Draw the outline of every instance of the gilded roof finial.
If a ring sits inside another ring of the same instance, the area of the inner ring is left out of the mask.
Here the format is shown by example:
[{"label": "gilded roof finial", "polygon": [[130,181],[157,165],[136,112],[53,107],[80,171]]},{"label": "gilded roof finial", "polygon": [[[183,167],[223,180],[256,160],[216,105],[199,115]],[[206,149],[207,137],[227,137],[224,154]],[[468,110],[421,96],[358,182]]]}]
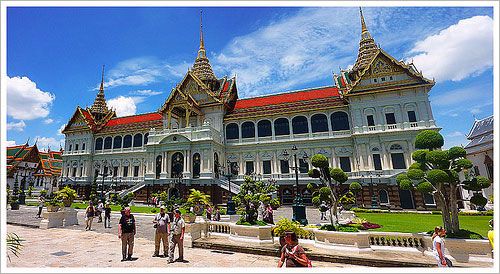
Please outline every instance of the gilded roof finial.
[{"label": "gilded roof finial", "polygon": [[102,73],[102,77],[99,91],[97,95],[93,104],[90,109],[91,112],[98,121],[105,113],[107,113],[109,110],[106,103],[104,92],[104,66],[103,64]]},{"label": "gilded roof finial", "polygon": [[202,10],[200,10],[200,49],[204,49],[203,31],[202,26]]},{"label": "gilded roof finial", "polygon": [[103,65],[102,70],[102,78],[99,91],[102,92],[104,91],[104,69],[105,65]]},{"label": "gilded roof finial", "polygon": [[368,32],[365,22],[363,14],[362,9],[363,8],[359,7],[361,20],[362,33],[367,32]]}]

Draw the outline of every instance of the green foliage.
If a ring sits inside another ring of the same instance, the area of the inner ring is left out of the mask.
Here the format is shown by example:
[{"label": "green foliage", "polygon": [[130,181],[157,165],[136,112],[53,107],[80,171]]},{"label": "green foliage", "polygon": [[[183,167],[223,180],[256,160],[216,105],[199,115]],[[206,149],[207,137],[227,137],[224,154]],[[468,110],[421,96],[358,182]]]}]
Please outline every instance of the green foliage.
[{"label": "green foliage", "polygon": [[413,183],[408,179],[404,179],[399,182],[399,187],[404,190],[409,190],[413,189]]},{"label": "green foliage", "polygon": [[483,176],[477,176],[476,178],[478,183],[481,188],[482,189],[490,187],[491,183],[491,181],[487,178]]},{"label": "green foliage", "polygon": [[123,197],[124,198],[117,197],[117,204],[121,206],[121,208],[123,208],[128,207],[130,203],[133,199],[134,197],[134,193],[130,192]]},{"label": "green foliage", "polygon": [[356,198],[352,192],[350,191],[340,197],[339,202],[341,204],[345,207],[347,206],[345,205],[351,205],[356,203]]},{"label": "green foliage", "polygon": [[319,191],[321,199],[322,198],[328,198],[331,193],[330,189],[327,187],[321,187]]},{"label": "green foliage", "polygon": [[306,187],[308,190],[313,191],[314,187],[315,186],[311,183],[308,183]]},{"label": "green foliage", "polygon": [[19,255],[23,246],[22,242],[26,240],[21,238],[15,233],[7,233],[6,239],[7,251],[7,257],[10,263],[11,259],[10,254],[14,255],[19,258]]},{"label": "green foliage", "polygon": [[51,199],[50,199],[47,201],[45,203],[46,206],[55,206],[60,207],[64,206],[62,202],[59,198],[55,197]]},{"label": "green foliage", "polygon": [[152,208],[151,211],[151,213],[156,213],[159,211],[155,208]]},{"label": "green foliage", "polygon": [[402,173],[398,175],[397,174],[396,180],[399,185],[401,181],[405,180],[409,180],[409,178],[407,174],[408,173]]},{"label": "green foliage", "polygon": [[482,207],[486,205],[487,203],[487,199],[485,197],[478,193],[476,193],[471,197],[470,202],[475,205]]},{"label": "green foliage", "polygon": [[272,229],[273,235],[280,236],[284,236],[286,231],[287,232],[296,232],[294,233],[298,235],[297,236],[303,235],[307,234],[306,233],[304,229],[300,227],[300,223],[296,221],[292,221],[292,220],[285,218],[281,218]]},{"label": "green foliage", "polygon": [[483,239],[483,237],[479,234],[468,230],[462,229],[460,229],[459,232],[455,233],[447,233],[446,238],[450,238],[467,239]]},{"label": "green foliage", "polygon": [[194,189],[190,189],[190,193],[186,202],[192,205],[209,205],[210,203],[210,195],[208,195],[204,193],[199,190]]},{"label": "green foliage", "polygon": [[319,196],[314,196],[312,199],[312,203],[315,207],[319,207],[321,203],[321,200]]},{"label": "green foliage", "polygon": [[28,197],[32,197],[32,193],[34,189],[34,187],[33,186],[29,186],[27,192]]},{"label": "green foliage", "polygon": [[70,187],[69,186],[65,186],[65,187],[58,191],[57,191],[54,193],[57,198],[61,200],[67,200],[71,201],[71,202],[75,200],[77,196],[77,192]]},{"label": "green foliage", "polygon": [[452,159],[465,158],[466,154],[466,153],[465,149],[461,147],[456,146],[451,148],[448,151],[449,158]]},{"label": "green foliage", "polygon": [[268,184],[261,182],[255,182],[250,176],[245,176],[245,180],[243,184],[240,185],[240,192],[235,196],[233,196],[233,200],[238,208],[239,211],[243,213],[246,222],[254,223],[257,218],[257,210],[259,206],[261,201],[265,204],[268,203],[274,208],[276,208],[279,206],[279,202],[277,198],[273,199],[271,197],[273,193],[277,190],[277,186],[273,184]]},{"label": "green foliage", "polygon": [[473,165],[471,161],[467,159],[458,159],[457,161],[456,159],[455,166],[454,164],[456,170],[459,171],[466,169],[469,169],[473,167]]},{"label": "green foliage", "polygon": [[43,189],[40,191],[40,196],[44,196],[44,198],[47,194],[47,190]]},{"label": "green foliage", "polygon": [[269,225],[265,222],[260,220],[256,220],[253,222],[248,222],[242,217],[235,223],[238,225],[255,226],[255,225],[260,226],[266,226]]},{"label": "green foliage", "polygon": [[416,162],[412,164],[411,164],[409,168],[410,169],[416,169],[425,170],[425,165],[421,164],[423,163]]},{"label": "green foliage", "polygon": [[352,182],[349,186],[349,190],[353,192],[354,193],[359,193],[357,192],[361,191],[362,187],[360,183],[358,182]]},{"label": "green foliage", "polygon": [[420,149],[427,149],[431,150],[439,148],[443,146],[444,144],[444,139],[442,135],[436,131],[432,130],[424,130],[419,133],[416,137],[415,144],[415,148]]},{"label": "green foliage", "polygon": [[426,156],[429,151],[426,149],[420,149],[422,150],[417,150],[412,153],[412,159],[418,163],[425,162]]},{"label": "green foliage", "polygon": [[359,232],[359,230],[356,226],[346,225],[340,225],[336,226],[329,224],[325,224],[327,225],[323,225],[318,229],[323,230],[330,231],[349,232]]},{"label": "green foliage", "polygon": [[448,174],[444,171],[439,169],[432,169],[427,172],[427,179],[434,185],[441,183],[445,183],[448,182],[449,178]]},{"label": "green foliage", "polygon": [[434,189],[431,183],[427,182],[422,182],[416,186],[416,190],[423,193],[430,193],[434,191]]},{"label": "green foliage", "polygon": [[466,216],[493,216],[494,214],[493,210],[488,210],[484,211],[475,211],[459,212],[459,215]]},{"label": "green foliage", "polygon": [[324,155],[320,154],[316,154],[311,158],[311,162],[313,166],[317,168],[324,169],[328,168],[329,164],[328,162],[328,158]]},{"label": "green foliage", "polygon": [[407,173],[408,178],[412,180],[422,180],[424,177],[424,171],[420,169],[409,169]]},{"label": "green foliage", "polygon": [[320,176],[320,171],[316,169],[312,169],[308,171],[308,176],[312,178],[319,178]]},{"label": "green foliage", "polygon": [[337,182],[342,184],[348,180],[348,176],[347,175],[342,169],[338,168],[330,168],[329,171],[331,178]]},{"label": "green foliage", "polygon": [[437,151],[431,151],[426,154],[426,161],[441,169],[446,169],[448,168],[450,163],[448,153],[449,152],[445,150],[443,151],[435,150]]}]

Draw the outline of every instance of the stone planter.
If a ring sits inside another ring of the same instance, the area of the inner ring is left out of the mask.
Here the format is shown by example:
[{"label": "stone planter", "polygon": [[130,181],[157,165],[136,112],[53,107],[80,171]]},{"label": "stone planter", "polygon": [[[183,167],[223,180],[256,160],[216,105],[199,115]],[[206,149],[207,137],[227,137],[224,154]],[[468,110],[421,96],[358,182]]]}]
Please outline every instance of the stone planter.
[{"label": "stone planter", "polygon": [[235,241],[245,241],[256,242],[260,244],[269,243],[273,243],[272,230],[272,226],[250,226],[231,224],[230,227],[230,234],[229,239]]},{"label": "stone planter", "polygon": [[196,219],[197,216],[195,215],[183,214],[182,217],[186,223],[194,223]]},{"label": "stone planter", "polygon": [[57,212],[59,210],[59,206],[49,205],[47,205],[47,212]]},{"label": "stone planter", "polygon": [[70,207],[73,201],[68,199],[69,200],[63,200],[63,203],[65,207]]},{"label": "stone planter", "polygon": [[61,211],[57,212],[44,212],[42,215],[44,219],[40,222],[40,228],[43,229],[53,228],[58,227],[62,227],[65,215],[65,212]]},{"label": "stone planter", "polygon": [[[445,254],[450,255],[455,261],[465,263],[474,260],[487,260],[492,259],[492,249],[490,244],[488,240],[459,239],[449,238],[445,238],[445,247],[446,249]],[[432,252],[432,237],[424,237],[424,242],[426,246],[428,252]]]},{"label": "stone planter", "polygon": [[65,207],[62,212],[64,213],[63,226],[67,226],[78,225],[77,212],[74,208],[69,207]]}]

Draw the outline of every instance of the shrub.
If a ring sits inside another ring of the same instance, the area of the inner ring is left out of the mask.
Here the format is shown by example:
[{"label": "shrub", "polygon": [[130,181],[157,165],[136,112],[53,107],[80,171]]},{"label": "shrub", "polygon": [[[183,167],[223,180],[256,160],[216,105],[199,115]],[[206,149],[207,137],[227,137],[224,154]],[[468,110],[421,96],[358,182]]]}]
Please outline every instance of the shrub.
[{"label": "shrub", "polygon": [[355,193],[356,193],[362,189],[362,187],[360,183],[358,182],[352,182],[349,186],[349,190]]},{"label": "shrub", "polygon": [[236,223],[238,225],[254,226],[256,225],[260,226],[264,226],[268,225],[267,223],[263,221],[257,220],[253,223],[247,222],[244,218],[240,218]]},{"label": "shrub", "polygon": [[321,154],[316,154],[311,158],[311,162],[313,166],[319,168],[323,169],[324,168],[328,168],[329,165],[327,157]]},{"label": "shrub", "polygon": [[482,207],[486,205],[487,203],[487,199],[480,194],[475,194],[469,201],[475,205]]},{"label": "shrub", "polygon": [[151,209],[151,213],[157,213],[157,209],[156,208],[152,208],[154,209]]},{"label": "shrub", "polygon": [[420,149],[430,149],[430,150],[439,148],[443,146],[444,144],[444,139],[441,134],[440,135],[437,131],[431,130],[425,130],[421,132],[416,136],[415,144],[415,148]]},{"label": "shrub", "polygon": [[283,236],[287,230],[288,231],[295,232],[295,234],[299,235],[303,235],[304,233],[304,229],[300,228],[300,223],[296,221],[292,221],[292,220],[285,218],[281,218],[276,224],[273,228],[272,231],[274,235],[279,236]]}]

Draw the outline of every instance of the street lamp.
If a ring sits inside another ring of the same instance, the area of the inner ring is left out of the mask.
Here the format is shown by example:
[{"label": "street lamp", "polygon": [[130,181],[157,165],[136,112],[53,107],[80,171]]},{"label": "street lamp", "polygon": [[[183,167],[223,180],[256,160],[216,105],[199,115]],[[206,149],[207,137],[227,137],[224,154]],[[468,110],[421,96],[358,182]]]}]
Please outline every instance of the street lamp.
[{"label": "street lamp", "polygon": [[232,200],[231,183],[231,178],[233,174],[233,167],[235,171],[238,172],[239,168],[238,164],[236,162],[234,166],[232,164],[229,160],[227,160],[228,170],[228,174],[227,172],[226,176],[228,179],[228,187],[229,193],[227,203],[227,213],[228,215],[232,215],[236,214],[234,201]]},{"label": "street lamp", "polygon": [[[297,221],[303,225],[307,225],[308,222],[306,216],[306,209],[304,204],[302,198],[301,194],[299,190],[299,182],[298,177],[299,167],[297,166],[298,162],[297,157],[297,148],[294,144],[291,150],[292,150],[294,157],[294,167],[289,167],[295,171],[295,195],[294,202],[292,206],[293,210],[293,216],[292,220]],[[287,159],[290,154],[285,150],[282,155]],[[307,159],[307,153],[304,158]]]},{"label": "street lamp", "polygon": [[[375,208],[378,206],[377,197],[373,189],[373,173],[372,171],[368,171],[367,174],[369,175],[370,181],[370,185],[369,183],[370,189],[371,203],[371,207],[374,208]],[[376,174],[376,176],[380,178],[380,174]],[[364,175],[361,176],[364,177]]]},{"label": "street lamp", "polygon": [[[97,175],[101,175],[102,177],[101,192],[100,196],[100,200],[102,201],[104,196],[104,179],[110,174],[106,171],[107,172],[104,172],[106,167],[107,169],[108,165],[107,160],[104,160],[103,163],[103,172],[101,173],[98,172]],[[100,164],[97,162],[95,166],[99,171],[100,169]]]}]

